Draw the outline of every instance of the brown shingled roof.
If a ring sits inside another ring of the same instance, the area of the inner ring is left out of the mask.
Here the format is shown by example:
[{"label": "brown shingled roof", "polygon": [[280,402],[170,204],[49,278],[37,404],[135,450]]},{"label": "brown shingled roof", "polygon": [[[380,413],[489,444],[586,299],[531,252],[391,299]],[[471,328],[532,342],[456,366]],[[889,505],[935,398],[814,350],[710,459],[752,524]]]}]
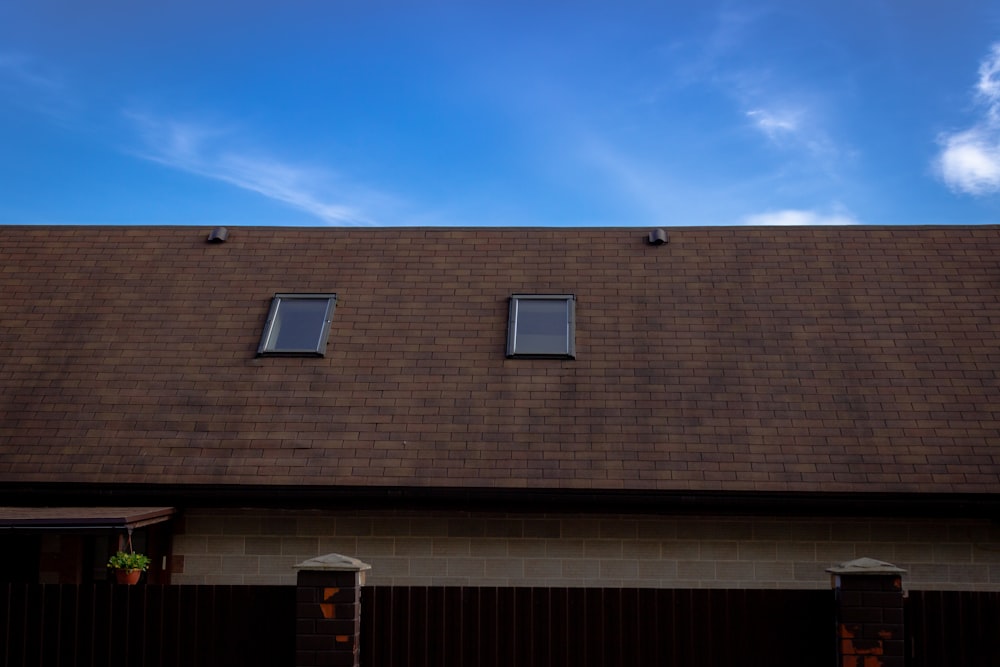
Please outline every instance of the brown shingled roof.
[{"label": "brown shingled roof", "polygon": [[[670,230],[670,244],[651,247],[638,229],[424,229],[234,228],[225,244],[206,243],[208,228],[0,227],[0,481],[133,483],[759,491],[995,493],[1000,487],[1000,227],[922,228],[715,228]],[[576,294],[576,360],[505,359],[508,298],[513,293]],[[272,295],[283,292],[335,292],[338,298],[327,354],[322,358],[259,357],[255,354]]]}]

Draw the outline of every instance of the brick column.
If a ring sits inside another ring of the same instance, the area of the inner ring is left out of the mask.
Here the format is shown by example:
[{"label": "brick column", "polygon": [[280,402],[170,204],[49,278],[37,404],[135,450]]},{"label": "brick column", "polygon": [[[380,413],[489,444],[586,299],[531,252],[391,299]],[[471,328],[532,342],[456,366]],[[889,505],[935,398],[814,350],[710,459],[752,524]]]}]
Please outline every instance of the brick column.
[{"label": "brick column", "polygon": [[364,584],[366,572],[370,566],[356,559],[338,554],[329,554],[297,564],[296,647],[296,667],[358,667],[359,661],[361,588]]},{"label": "brick column", "polygon": [[843,667],[903,667],[905,657],[902,575],[906,571],[891,564],[868,558],[861,558],[827,570],[831,574],[836,596],[838,666]]}]

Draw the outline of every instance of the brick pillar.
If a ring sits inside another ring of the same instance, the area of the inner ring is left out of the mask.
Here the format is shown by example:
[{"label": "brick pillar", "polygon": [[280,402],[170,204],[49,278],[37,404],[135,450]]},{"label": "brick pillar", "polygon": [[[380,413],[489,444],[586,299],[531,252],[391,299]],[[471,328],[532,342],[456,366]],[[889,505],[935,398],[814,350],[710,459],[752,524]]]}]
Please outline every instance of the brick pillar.
[{"label": "brick pillar", "polygon": [[884,562],[868,558],[861,558],[827,570],[831,574],[836,596],[838,666],[843,667],[904,667],[904,635],[903,596],[901,577],[905,570]]},{"label": "brick pillar", "polygon": [[361,588],[364,584],[366,572],[370,566],[356,559],[338,554],[329,554],[297,564],[296,647],[296,667],[358,667],[359,661]]}]

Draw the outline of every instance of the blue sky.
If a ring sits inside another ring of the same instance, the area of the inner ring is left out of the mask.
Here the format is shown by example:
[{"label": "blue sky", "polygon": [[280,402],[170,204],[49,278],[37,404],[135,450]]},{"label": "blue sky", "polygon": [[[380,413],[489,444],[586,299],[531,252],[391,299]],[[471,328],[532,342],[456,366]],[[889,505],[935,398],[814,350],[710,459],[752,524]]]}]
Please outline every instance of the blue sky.
[{"label": "blue sky", "polygon": [[376,0],[192,1],[101,0],[10,0],[0,4],[0,224],[403,225],[645,226],[775,224],[976,224],[1000,222],[1000,4],[994,0],[784,0],[772,2],[380,2]]}]

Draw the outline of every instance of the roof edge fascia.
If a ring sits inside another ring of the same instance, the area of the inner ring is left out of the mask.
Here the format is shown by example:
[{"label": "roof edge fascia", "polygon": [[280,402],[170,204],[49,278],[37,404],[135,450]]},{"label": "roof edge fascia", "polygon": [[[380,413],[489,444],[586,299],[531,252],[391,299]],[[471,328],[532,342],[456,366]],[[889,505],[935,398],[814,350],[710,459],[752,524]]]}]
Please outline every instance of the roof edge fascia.
[{"label": "roof edge fascia", "polygon": [[372,486],[240,485],[8,483],[0,490],[0,505],[41,506],[89,506],[168,505],[176,507],[250,507],[284,509],[405,509],[543,513],[558,512],[591,512],[613,514],[699,514],[833,516],[1000,518],[1000,494],[970,493],[936,493],[798,492],[741,490],[727,491],[658,491],[536,488],[528,489],[439,487]]}]

